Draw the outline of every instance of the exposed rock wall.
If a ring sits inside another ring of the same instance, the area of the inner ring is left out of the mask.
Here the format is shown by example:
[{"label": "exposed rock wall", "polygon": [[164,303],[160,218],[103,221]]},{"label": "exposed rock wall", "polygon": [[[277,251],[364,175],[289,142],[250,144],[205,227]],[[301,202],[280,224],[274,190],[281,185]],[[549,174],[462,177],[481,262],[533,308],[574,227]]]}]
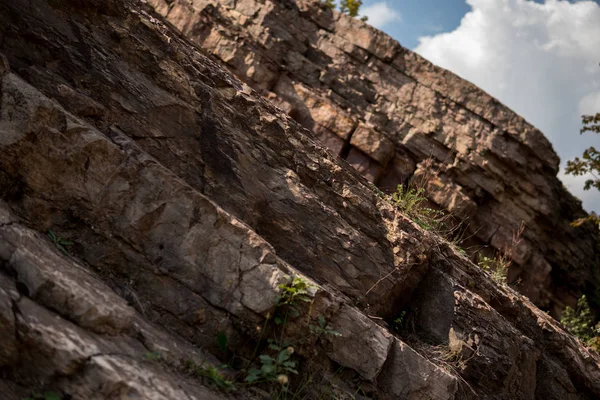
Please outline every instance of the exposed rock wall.
[{"label": "exposed rock wall", "polygon": [[[184,359],[211,366],[228,361],[216,341],[219,332],[226,332],[228,351],[249,362],[280,290],[278,285],[294,275],[315,283],[306,315],[290,320],[289,339],[296,341],[299,364],[319,369],[301,369],[295,384],[319,378],[310,390],[328,389],[351,399],[359,391],[373,398],[441,399],[464,398],[531,399],[536,398],[591,399],[600,397],[600,357],[566,333],[555,321],[508,287],[495,285],[485,273],[440,238],[419,228],[371,190],[367,181],[314,140],[309,132],[246,86],[163,23],[149,8],[134,0],[0,0],[0,362],[0,390],[5,399],[20,399],[35,391],[50,389],[77,400],[125,398],[170,399],[262,398],[261,394],[242,385],[234,395],[215,391],[208,380],[185,373]],[[341,336],[320,337],[309,332],[321,315]],[[412,329],[395,333],[385,322],[404,311]],[[44,233],[49,230],[74,244],[70,247],[55,237],[53,244]],[[434,355],[442,349],[459,363]],[[149,360],[147,354],[160,354],[161,362]]]},{"label": "exposed rock wall", "polygon": [[582,293],[587,293],[599,311],[600,259],[599,239],[592,229],[570,227],[569,222],[584,214],[579,201],[569,194],[556,177],[559,159],[541,132],[477,87],[449,72],[433,65],[379,31],[358,20],[330,10],[317,0],[174,0],[149,0],[153,6],[188,37],[222,61],[239,77],[310,130],[333,151],[385,191],[395,190],[397,184],[413,178],[420,182],[425,179],[429,200],[464,220],[470,229],[465,247],[481,249],[489,255],[512,247],[513,237],[523,221],[526,228],[523,241],[514,249],[509,280],[538,305],[556,314],[567,304],[572,305]]}]

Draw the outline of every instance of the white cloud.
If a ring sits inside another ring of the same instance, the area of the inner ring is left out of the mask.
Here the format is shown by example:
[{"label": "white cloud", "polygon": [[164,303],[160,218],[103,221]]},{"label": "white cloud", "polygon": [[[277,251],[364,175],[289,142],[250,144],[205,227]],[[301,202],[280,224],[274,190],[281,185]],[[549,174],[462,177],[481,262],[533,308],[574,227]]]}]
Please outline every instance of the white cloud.
[{"label": "white cloud", "polygon": [[[580,1],[573,3],[561,0],[548,0],[543,4],[525,0],[466,0],[473,10],[464,16],[459,27],[452,32],[421,38],[416,51],[436,64],[448,69],[471,81],[499,99],[544,132],[551,141],[564,162],[581,154],[586,147],[600,144],[600,136],[593,134],[578,135],[581,124],[581,113],[600,113],[600,5],[594,1]],[[593,191],[583,192],[580,179],[560,175],[571,192],[582,199],[586,209],[600,211],[600,195]]]},{"label": "white cloud", "polygon": [[386,25],[393,22],[400,22],[402,19],[400,13],[392,8],[385,2],[380,2],[367,6],[363,7],[361,11],[361,15],[368,17],[368,23],[373,26],[377,28],[381,28]]}]

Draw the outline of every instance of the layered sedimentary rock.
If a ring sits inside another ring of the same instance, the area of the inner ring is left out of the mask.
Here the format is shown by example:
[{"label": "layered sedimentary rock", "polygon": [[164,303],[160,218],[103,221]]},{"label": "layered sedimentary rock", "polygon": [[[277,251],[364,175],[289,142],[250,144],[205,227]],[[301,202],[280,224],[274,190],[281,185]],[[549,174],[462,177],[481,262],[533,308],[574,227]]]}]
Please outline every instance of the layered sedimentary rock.
[{"label": "layered sedimentary rock", "polygon": [[[566,304],[573,306],[583,292],[600,311],[599,285],[600,245],[593,227],[574,229],[568,223],[585,214],[579,201],[569,194],[557,178],[559,159],[541,132],[477,87],[449,72],[435,66],[379,31],[360,21],[332,11],[316,0],[174,0],[149,0],[151,4],[186,36],[225,63],[232,72],[314,133],[324,144],[386,192],[393,191],[399,183],[414,181],[425,186],[430,201],[461,219],[469,229],[464,246],[493,257],[495,252],[511,252],[513,261],[508,279],[539,306],[557,315]],[[513,236],[519,231],[521,224],[525,226],[524,239],[514,246]]]},{"label": "layered sedimentary rock", "polygon": [[[446,241],[420,228],[371,190],[369,182],[315,140],[310,132],[235,78],[159,18],[151,8],[132,0],[0,1],[0,387],[4,399],[20,399],[36,392],[53,391],[65,399],[106,399],[121,398],[176,399],[263,398],[270,386],[242,384],[248,367],[257,363],[257,352],[266,352],[272,316],[284,285],[294,276],[310,282],[309,305],[286,323],[300,374],[291,376],[290,387],[311,398],[334,393],[340,398],[408,398],[591,399],[600,397],[600,357],[564,331],[557,322],[507,286],[499,286]],[[239,387],[235,393],[216,391],[213,370],[223,363],[231,363],[219,373]],[[410,325],[398,330],[387,325],[401,314]],[[314,334],[323,319],[335,335]]]}]

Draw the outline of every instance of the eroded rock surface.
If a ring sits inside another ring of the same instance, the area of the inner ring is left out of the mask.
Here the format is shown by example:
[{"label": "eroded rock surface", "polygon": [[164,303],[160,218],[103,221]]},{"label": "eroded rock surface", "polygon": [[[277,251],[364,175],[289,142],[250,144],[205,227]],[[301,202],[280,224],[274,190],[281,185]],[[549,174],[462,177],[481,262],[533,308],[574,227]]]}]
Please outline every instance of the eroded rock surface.
[{"label": "eroded rock surface", "polygon": [[[242,0],[149,0],[153,6],[188,37],[222,61],[231,71],[313,132],[323,143],[383,190],[389,192],[412,178],[421,184],[425,176],[428,197],[433,203],[464,220],[469,229],[464,247],[481,248],[490,256],[513,247],[513,237],[522,223],[526,226],[524,238],[514,250],[509,279],[537,305],[558,315],[565,305],[573,306],[584,292],[600,311],[600,299],[595,291],[600,286],[600,242],[592,229],[573,229],[568,223],[584,214],[580,202],[568,193],[557,178],[559,159],[542,133],[479,88],[449,72],[433,65],[381,32],[356,19],[332,11],[316,0]],[[271,240],[270,231],[263,234]]]},{"label": "eroded rock surface", "polygon": [[[106,399],[130,397],[153,399],[262,398],[262,392],[242,384],[247,363],[255,361],[256,345],[266,347],[261,327],[267,327],[284,284],[294,275],[312,283],[306,313],[289,321],[290,339],[294,341],[300,376],[291,376],[293,388],[315,379],[313,390],[353,397],[424,399],[483,398],[596,398],[600,396],[600,359],[523,296],[498,285],[448,243],[417,226],[371,190],[368,181],[313,139],[312,134],[226,71],[159,18],[151,8],[133,0],[61,0],[0,1],[0,197],[0,388],[8,399],[25,397],[36,391],[51,390],[74,399]],[[243,361],[222,372],[238,383],[237,392],[216,391],[215,382],[186,370],[187,360],[213,367],[230,361],[215,338],[225,333],[228,351]],[[392,329],[389,323],[402,312],[411,323],[410,330]],[[322,318],[337,335],[314,334]],[[365,138],[354,142],[366,148],[376,131],[365,125]],[[237,2],[241,12],[253,15],[253,2]],[[457,363],[431,355],[443,347]],[[438,309],[444,310],[444,318],[429,318]],[[389,158],[384,145],[378,159]],[[320,23],[331,28],[326,14]],[[318,374],[309,365],[319,365]]]}]

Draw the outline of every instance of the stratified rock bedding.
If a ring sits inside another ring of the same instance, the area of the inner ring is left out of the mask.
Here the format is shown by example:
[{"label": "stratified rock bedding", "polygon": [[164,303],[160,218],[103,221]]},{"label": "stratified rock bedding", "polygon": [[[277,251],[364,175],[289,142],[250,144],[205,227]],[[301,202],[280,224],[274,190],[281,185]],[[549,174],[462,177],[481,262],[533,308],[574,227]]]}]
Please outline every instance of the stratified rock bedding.
[{"label": "stratified rock bedding", "polygon": [[[469,229],[464,247],[482,251],[489,256],[513,247],[513,236],[523,223],[526,228],[523,239],[512,252],[513,259],[508,280],[539,306],[558,316],[565,305],[575,306],[576,301],[584,292],[599,312],[600,306],[597,289],[600,285],[600,249],[598,236],[591,227],[574,229],[569,222],[585,214],[580,203],[569,194],[557,178],[559,159],[542,133],[476,86],[430,63],[381,32],[356,19],[332,11],[317,0],[148,0],[154,7],[189,38],[218,58],[237,76],[279,106],[316,135],[328,147],[386,192],[393,191],[400,182],[426,181],[427,195],[434,204],[460,218]],[[265,238],[276,240],[280,233],[264,231]]]},{"label": "stratified rock bedding", "polygon": [[[496,283],[441,238],[424,231],[371,191],[368,182],[312,138],[309,132],[226,71],[163,22],[149,7],[132,0],[0,1],[0,344],[0,388],[3,398],[14,399],[49,390],[71,399],[175,399],[262,398],[262,392],[237,380],[237,392],[220,392],[206,379],[189,373],[187,360],[206,366],[229,362],[215,338],[225,331],[228,349],[248,361],[280,294],[279,286],[295,275],[313,283],[310,308],[304,317],[291,321],[300,366],[320,365],[318,385],[346,397],[426,399],[478,398],[521,399],[590,399],[600,397],[600,359],[524,297]],[[310,336],[309,325],[323,317],[339,335]],[[404,311],[411,330],[393,330],[387,323]],[[297,386],[317,374],[301,367],[299,376],[290,377]],[[433,349],[444,349],[457,363],[431,356]],[[225,374],[236,375],[235,364]]]}]

